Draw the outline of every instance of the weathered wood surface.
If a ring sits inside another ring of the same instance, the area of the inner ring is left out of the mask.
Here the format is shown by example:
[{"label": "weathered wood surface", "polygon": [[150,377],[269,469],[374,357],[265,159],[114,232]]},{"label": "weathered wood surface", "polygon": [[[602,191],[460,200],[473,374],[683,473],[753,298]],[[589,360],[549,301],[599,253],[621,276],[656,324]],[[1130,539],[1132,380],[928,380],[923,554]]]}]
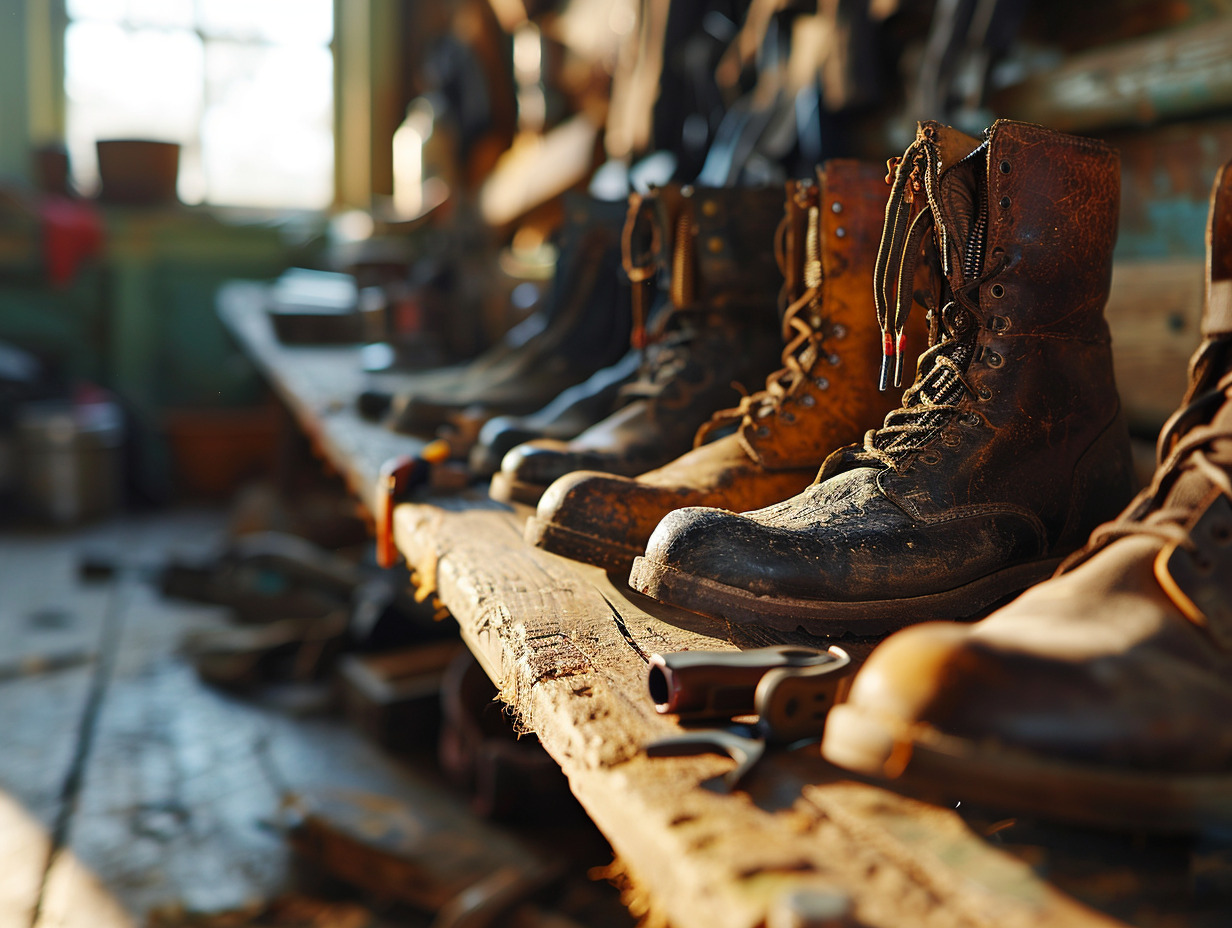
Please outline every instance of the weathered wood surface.
[{"label": "weathered wood surface", "polygon": [[1200,341],[1200,326],[1205,294],[1205,270],[1203,262],[1184,259],[1114,263],[1112,285],[1106,313],[1113,340],[1112,346],[1118,390],[1132,425],[1141,432],[1156,430],[1179,404],[1187,383],[1188,359]]},{"label": "weathered wood surface", "polygon": [[[827,887],[849,894],[861,923],[871,926],[1103,926],[1111,922],[1046,885],[1027,865],[980,840],[955,814],[845,779],[821,759],[815,746],[768,760],[755,770],[746,791],[723,795],[717,779],[732,761],[708,757],[647,759],[640,748],[651,739],[680,731],[672,721],[656,714],[643,689],[647,655],[654,651],[737,648],[769,643],[768,633],[753,627],[736,627],[651,603],[596,570],[526,546],[516,514],[493,510],[447,510],[425,505],[406,505],[396,511],[396,536],[422,590],[431,590],[455,615],[466,639],[517,716],[562,766],[576,795],[621,856],[636,882],[674,928],[753,928],[796,889]],[[855,656],[867,655],[869,643],[847,642]]]},{"label": "weathered wood surface", "polygon": [[218,312],[249,358],[256,364],[288,408],[321,457],[343,476],[352,492],[373,512],[377,479],[382,463],[395,456],[418,453],[425,446],[423,441],[394,432],[359,415],[354,400],[365,389],[387,383],[382,378],[362,372],[359,346],[285,346],[279,342],[265,311],[266,285],[248,282],[232,282],[219,290]]},{"label": "weathered wood surface", "polygon": [[1217,111],[1232,104],[1232,57],[1227,53],[1232,39],[1232,20],[1225,16],[1210,21],[1075,54],[1053,69],[1032,76],[992,95],[991,104],[996,113],[1066,131],[1088,131],[1122,125],[1148,125],[1165,120]]}]

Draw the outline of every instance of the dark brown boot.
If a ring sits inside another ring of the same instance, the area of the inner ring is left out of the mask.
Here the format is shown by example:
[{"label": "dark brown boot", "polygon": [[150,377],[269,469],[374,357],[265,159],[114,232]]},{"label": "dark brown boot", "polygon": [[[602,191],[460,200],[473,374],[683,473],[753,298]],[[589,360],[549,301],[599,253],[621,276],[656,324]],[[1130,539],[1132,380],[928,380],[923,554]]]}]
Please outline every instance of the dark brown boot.
[{"label": "dark brown boot", "polygon": [[823,753],[836,764],[879,777],[900,777],[919,788],[1012,810],[1113,827],[1168,830],[1226,827],[1232,822],[1232,571],[1232,164],[1216,179],[1209,238],[1211,279],[1201,345],[1191,363],[1188,394],[1161,434],[1155,479],[1116,520],[1094,531],[1086,548],[1051,578],[976,625],[932,623],[894,635],[876,650],[855,680],[849,703],[834,712],[827,727]]},{"label": "dark brown boot", "polygon": [[[627,574],[658,522],[671,510],[687,506],[718,506],[735,511],[755,509],[785,499],[809,485],[826,454],[877,426],[896,401],[874,389],[883,346],[871,303],[873,273],[887,196],[882,167],[851,161],[831,161],[818,171],[818,183],[790,181],[780,233],[783,274],[783,368],[768,378],[766,389],[744,399],[739,407],[717,413],[698,435],[699,445],[675,461],[633,479],[584,471],[561,477],[549,489],[527,527],[527,539],[545,549]],[[927,337],[921,317],[913,319],[915,352],[923,349]],[[706,444],[700,444],[709,430],[734,425],[737,431]]]},{"label": "dark brown boot", "polygon": [[634,202],[624,236],[627,244],[643,237],[654,241],[652,262],[626,255],[626,266],[634,279],[634,316],[652,281],[645,276],[655,266],[668,291],[669,306],[659,313],[638,380],[621,390],[625,405],[570,441],[537,440],[515,447],[506,456],[492,486],[493,496],[535,504],[551,482],[572,471],[587,470],[632,476],[662,465],[690,449],[695,433],[715,410],[732,405],[741,398],[735,384],[759,384],[776,365],[781,346],[775,297],[781,282],[772,247],[775,228],[782,214],[781,188],[687,188],[666,188],[642,203]]},{"label": "dark brown boot", "polygon": [[1102,310],[1108,292],[1119,195],[1118,155],[1101,143],[1003,119],[980,141],[935,123],[925,123],[896,169],[878,263],[878,305],[887,335],[888,372],[908,313],[919,245],[932,239],[944,268],[940,303],[930,310],[930,346],[920,357],[914,383],[880,429],[826,459],[815,485],[781,504],[741,515],[715,509],[678,509],[660,524],[630,576],[634,588],[664,601],[728,618],[828,634],[874,634],[930,618],[971,616],[1047,576],[1099,523],[1115,514],[1133,492],[1129,442],[1114,382],[1109,334]]}]

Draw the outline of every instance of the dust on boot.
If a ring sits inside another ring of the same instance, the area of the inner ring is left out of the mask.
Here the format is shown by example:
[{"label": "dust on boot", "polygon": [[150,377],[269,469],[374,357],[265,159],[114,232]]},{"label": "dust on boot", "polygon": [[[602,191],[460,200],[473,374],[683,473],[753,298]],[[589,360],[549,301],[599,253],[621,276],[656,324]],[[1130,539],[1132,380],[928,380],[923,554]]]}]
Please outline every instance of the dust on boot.
[{"label": "dust on boot", "polygon": [[[828,451],[858,439],[867,429],[878,425],[894,403],[874,389],[882,342],[871,306],[873,272],[887,195],[881,167],[837,159],[818,169],[818,182],[790,181],[776,246],[782,271],[782,368],[767,378],[765,389],[745,398],[737,407],[717,413],[697,434],[697,447],[668,464],[634,479],[585,471],[569,474],[552,484],[527,527],[527,539],[543,548],[626,574],[660,520],[672,510],[687,506],[718,506],[735,511],[755,509],[783,500],[808,486]],[[915,351],[923,349],[926,333],[919,315],[912,319]],[[711,431],[735,425],[735,432],[703,444]]]},{"label": "dust on boot", "polygon": [[1117,224],[1120,167],[1114,150],[1098,142],[1001,119],[981,141],[933,122],[924,123],[895,169],[877,266],[875,296],[885,336],[885,375],[902,373],[904,326],[913,301],[912,285],[922,243],[933,246],[941,266],[939,298],[929,310],[930,346],[918,359],[916,379],[881,428],[828,457],[812,487],[778,505],[740,515],[717,509],[679,509],[661,522],[631,574],[631,586],[661,600],[722,617],[826,634],[875,634],[931,618],[970,617],[1047,576],[1102,521],[1114,515],[1133,492],[1129,440],[1114,381],[1109,333],[1103,316]]},{"label": "dust on boot", "polygon": [[844,767],[1011,810],[1106,826],[1177,831],[1232,823],[1232,583],[1232,163],[1216,178],[1208,237],[1210,279],[1201,345],[1191,361],[1188,393],[1160,435],[1154,480],[1117,519],[1096,529],[1086,546],[1053,577],[977,624],[931,623],[896,634],[880,646],[857,676],[848,703],[830,716],[824,746],[826,758]]},{"label": "dust on boot", "polygon": [[[775,298],[781,281],[772,250],[773,233],[781,215],[781,191],[774,188],[715,188],[667,187],[645,197],[633,196],[624,234],[625,264],[633,289],[635,338],[646,351],[637,379],[620,390],[624,405],[571,441],[537,440],[516,447],[507,454],[491,488],[494,497],[534,504],[553,480],[573,471],[586,470],[632,476],[664,464],[689,450],[698,427],[716,410],[739,400],[736,383],[758,383],[775,367],[780,349]],[[665,305],[652,314],[648,307],[655,289],[664,290]],[[638,336],[647,329],[638,322],[652,316],[651,334]]]}]

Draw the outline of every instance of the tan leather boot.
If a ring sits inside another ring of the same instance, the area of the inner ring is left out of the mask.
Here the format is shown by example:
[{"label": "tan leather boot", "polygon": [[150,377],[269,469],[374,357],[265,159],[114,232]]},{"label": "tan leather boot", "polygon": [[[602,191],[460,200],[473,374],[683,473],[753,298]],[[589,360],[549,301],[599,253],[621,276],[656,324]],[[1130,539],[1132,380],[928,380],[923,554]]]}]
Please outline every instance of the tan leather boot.
[{"label": "tan leather boot", "polygon": [[931,618],[972,617],[1046,576],[1133,495],[1130,446],[1113,377],[1109,332],[1103,316],[1117,226],[1120,169],[1116,153],[1102,143],[1002,119],[980,140],[935,123],[925,123],[896,169],[878,261],[875,292],[886,338],[886,376],[902,372],[904,327],[914,299],[912,284],[921,244],[933,242],[944,270],[942,300],[930,310],[930,346],[919,358],[916,379],[883,426],[826,459],[816,483],[784,503],[742,514],[698,507],[674,511],[657,527],[631,574],[631,586],[660,600],[734,621],[804,628],[819,635],[876,634]]},{"label": "tan leather boot", "polygon": [[1117,519],[1095,530],[1088,544],[1053,577],[973,626],[934,622],[893,635],[875,651],[856,678],[847,704],[833,711],[822,750],[836,764],[874,776],[894,779],[934,793],[1072,821],[1136,829],[1184,830],[1232,824],[1232,588],[1232,163],[1216,179],[1208,238],[1210,279],[1202,343],[1192,360],[1188,394],[1161,434],[1155,479]]},{"label": "tan leather boot", "polygon": [[[826,454],[876,426],[896,401],[875,390],[882,343],[871,305],[873,271],[888,192],[881,167],[837,159],[819,169],[817,182],[789,182],[778,248],[783,275],[783,367],[767,379],[765,389],[744,399],[738,407],[720,412],[698,433],[696,448],[664,466],[632,478],[582,471],[558,479],[549,489],[527,527],[527,540],[546,549],[626,574],[659,521],[671,510],[685,506],[718,506],[737,511],[759,508],[789,497],[809,485]],[[921,351],[927,339],[924,323],[916,316],[913,348]],[[736,431],[709,443],[702,443],[714,430],[735,425]]]}]

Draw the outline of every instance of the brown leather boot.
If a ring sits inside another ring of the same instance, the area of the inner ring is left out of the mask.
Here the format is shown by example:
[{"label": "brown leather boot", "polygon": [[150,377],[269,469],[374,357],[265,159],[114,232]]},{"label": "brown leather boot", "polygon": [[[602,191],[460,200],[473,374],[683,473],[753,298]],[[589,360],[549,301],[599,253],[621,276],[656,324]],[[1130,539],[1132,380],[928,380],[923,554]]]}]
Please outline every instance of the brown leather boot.
[{"label": "brown leather boot", "polygon": [[827,458],[814,485],[784,503],[741,515],[717,509],[680,509],[663,519],[631,574],[632,587],[664,601],[731,619],[828,634],[874,634],[930,618],[971,616],[1051,574],[1063,556],[1081,545],[1095,525],[1115,514],[1132,493],[1130,447],[1114,381],[1108,330],[1103,315],[1117,225],[1119,176],[1117,153],[1101,143],[1003,119],[981,141],[935,123],[924,123],[895,171],[877,270],[877,300],[886,338],[886,371],[901,370],[902,342],[920,243],[931,238],[942,260],[941,302],[930,310],[930,347],[919,357],[917,377],[883,427]]},{"label": "brown leather boot", "polygon": [[[782,368],[767,379],[765,389],[744,399],[738,407],[718,412],[697,435],[697,447],[670,463],[633,479],[583,470],[553,482],[527,526],[527,539],[545,549],[627,574],[657,524],[669,511],[686,506],[719,506],[736,511],[755,509],[785,499],[810,484],[824,455],[878,425],[895,402],[874,389],[883,343],[871,307],[872,279],[887,195],[881,167],[843,160],[829,162],[818,170],[818,183],[789,181],[778,249],[785,281],[779,301],[784,304]],[[926,329],[918,315],[913,321],[916,352],[925,347]],[[709,431],[733,425],[737,431],[703,445]]]},{"label": "brown leather boot", "polygon": [[932,623],[897,634],[877,648],[854,682],[848,704],[835,711],[827,726],[823,753],[840,766],[964,799],[1074,821],[1137,829],[1186,830],[1232,823],[1232,571],[1232,163],[1216,179],[1208,241],[1211,277],[1201,345],[1193,358],[1188,394],[1161,434],[1155,479],[1116,520],[1095,530],[1087,546],[1053,577],[975,625]]},{"label": "brown leather boot", "polygon": [[[774,188],[672,188],[632,204],[625,231],[626,263],[633,285],[635,328],[648,313],[639,310],[657,277],[666,285],[668,306],[657,314],[639,377],[622,390],[623,406],[570,441],[540,439],[516,447],[507,454],[492,484],[493,497],[534,504],[554,479],[581,469],[632,476],[662,465],[690,449],[697,430],[715,410],[738,402],[741,392],[734,384],[759,384],[776,365],[781,346],[775,297],[781,281],[772,250],[773,233],[781,215],[781,192]],[[651,239],[650,258],[643,261],[629,251],[642,236]]]}]

